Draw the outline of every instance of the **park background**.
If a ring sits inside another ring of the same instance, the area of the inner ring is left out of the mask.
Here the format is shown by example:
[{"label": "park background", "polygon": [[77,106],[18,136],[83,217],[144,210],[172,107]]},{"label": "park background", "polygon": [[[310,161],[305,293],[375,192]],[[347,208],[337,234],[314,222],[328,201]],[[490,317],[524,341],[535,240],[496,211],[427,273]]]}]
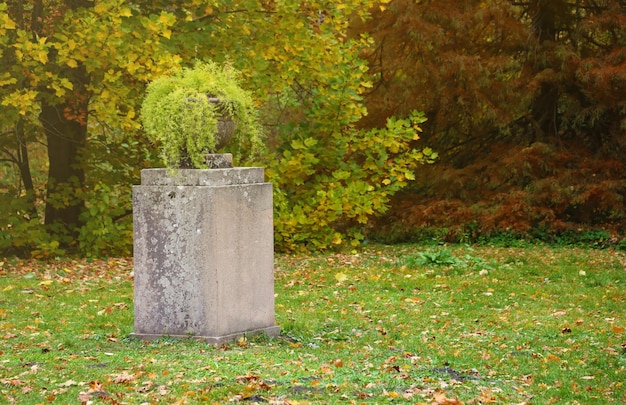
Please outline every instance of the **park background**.
[{"label": "park background", "polygon": [[267,150],[259,156],[248,156],[245,150],[233,150],[237,164],[262,166],[274,188],[276,249],[283,252],[358,247],[373,241],[388,243],[427,240],[458,242],[537,240],[552,242],[623,246],[626,187],[624,152],[626,139],[626,6],[623,1],[509,0],[464,1],[358,0],[341,1],[205,0],[170,1],[152,0],[8,0],[0,3],[0,174],[0,250],[2,254],[42,258],[60,256],[125,256],[132,253],[131,185],[139,183],[140,169],[163,166],[157,156],[158,145],[150,144],[142,131],[139,111],[147,83],[171,70],[206,59],[233,66],[242,73],[242,83],[255,95],[267,135]]}]

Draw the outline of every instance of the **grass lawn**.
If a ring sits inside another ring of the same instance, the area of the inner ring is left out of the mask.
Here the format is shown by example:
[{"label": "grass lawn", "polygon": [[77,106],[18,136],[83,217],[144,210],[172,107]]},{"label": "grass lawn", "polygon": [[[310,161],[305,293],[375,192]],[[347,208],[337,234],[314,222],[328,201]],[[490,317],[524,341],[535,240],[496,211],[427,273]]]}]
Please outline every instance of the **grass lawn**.
[{"label": "grass lawn", "polygon": [[47,403],[139,404],[144,403],[221,403],[230,402],[288,404],[324,403],[527,404],[626,403],[626,255],[617,251],[538,247],[502,248],[455,246],[433,247],[405,245],[389,247],[376,245],[356,254],[276,257],[276,316],[284,334],[280,338],[250,337],[219,348],[191,340],[176,341],[166,338],[150,343],[127,338],[133,329],[132,261],[128,259],[54,261],[46,263],[5,259],[0,265],[0,403],[34,404]]}]

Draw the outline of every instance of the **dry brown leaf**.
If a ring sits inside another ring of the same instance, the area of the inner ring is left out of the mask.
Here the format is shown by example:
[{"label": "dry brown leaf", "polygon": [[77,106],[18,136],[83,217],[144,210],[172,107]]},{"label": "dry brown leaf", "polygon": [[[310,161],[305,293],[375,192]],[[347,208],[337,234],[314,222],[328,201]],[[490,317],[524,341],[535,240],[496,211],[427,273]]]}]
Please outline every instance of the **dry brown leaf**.
[{"label": "dry brown leaf", "polygon": [[77,399],[81,404],[85,404],[91,401],[92,399],[92,395],[88,393],[82,392],[80,392]]},{"label": "dry brown leaf", "polygon": [[434,400],[433,404],[440,405],[459,405],[462,403],[457,399],[451,398],[447,398],[447,396],[443,393],[435,393],[434,396]]},{"label": "dry brown leaf", "polygon": [[124,371],[123,372],[114,377],[113,382],[117,384],[123,384],[131,382],[135,380],[137,375],[133,374],[128,374],[128,372]]},{"label": "dry brown leaf", "polygon": [[72,380],[68,380],[64,382],[59,384],[59,387],[69,387],[78,385],[78,383],[76,381]]}]

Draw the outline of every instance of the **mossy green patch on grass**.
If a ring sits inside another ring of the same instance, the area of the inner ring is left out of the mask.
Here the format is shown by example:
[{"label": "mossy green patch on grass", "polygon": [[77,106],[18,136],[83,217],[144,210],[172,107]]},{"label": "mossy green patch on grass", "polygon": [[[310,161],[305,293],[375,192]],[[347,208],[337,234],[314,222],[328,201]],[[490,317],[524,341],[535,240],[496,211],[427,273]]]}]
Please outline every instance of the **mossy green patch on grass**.
[{"label": "mossy green patch on grass", "polygon": [[45,263],[4,260],[0,266],[0,402],[25,404],[60,403],[222,403],[232,401],[284,404],[321,403],[548,403],[622,403],[626,401],[626,308],[626,256],[618,251],[557,248],[498,248],[461,246],[429,247],[404,245],[389,247],[376,245],[358,253],[305,256],[277,256],[275,269],[276,317],[282,329],[282,337],[251,336],[218,348],[190,339],[147,342],[127,338],[133,327],[132,262],[126,259],[56,261]]}]

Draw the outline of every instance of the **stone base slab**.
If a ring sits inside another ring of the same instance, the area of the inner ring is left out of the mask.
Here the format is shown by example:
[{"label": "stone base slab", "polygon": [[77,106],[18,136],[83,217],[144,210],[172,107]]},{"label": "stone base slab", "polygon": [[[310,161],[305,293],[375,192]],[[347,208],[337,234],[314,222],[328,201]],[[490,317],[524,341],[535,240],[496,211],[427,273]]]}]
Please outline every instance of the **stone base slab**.
[{"label": "stone base slab", "polygon": [[274,326],[270,327],[262,328],[242,332],[234,333],[222,336],[206,336],[184,335],[170,335],[152,334],[132,333],[128,336],[142,340],[151,341],[166,338],[181,339],[179,340],[189,339],[201,341],[214,345],[220,345],[235,341],[245,336],[251,336],[261,334],[265,334],[270,337],[276,337],[280,336],[280,326]]}]

